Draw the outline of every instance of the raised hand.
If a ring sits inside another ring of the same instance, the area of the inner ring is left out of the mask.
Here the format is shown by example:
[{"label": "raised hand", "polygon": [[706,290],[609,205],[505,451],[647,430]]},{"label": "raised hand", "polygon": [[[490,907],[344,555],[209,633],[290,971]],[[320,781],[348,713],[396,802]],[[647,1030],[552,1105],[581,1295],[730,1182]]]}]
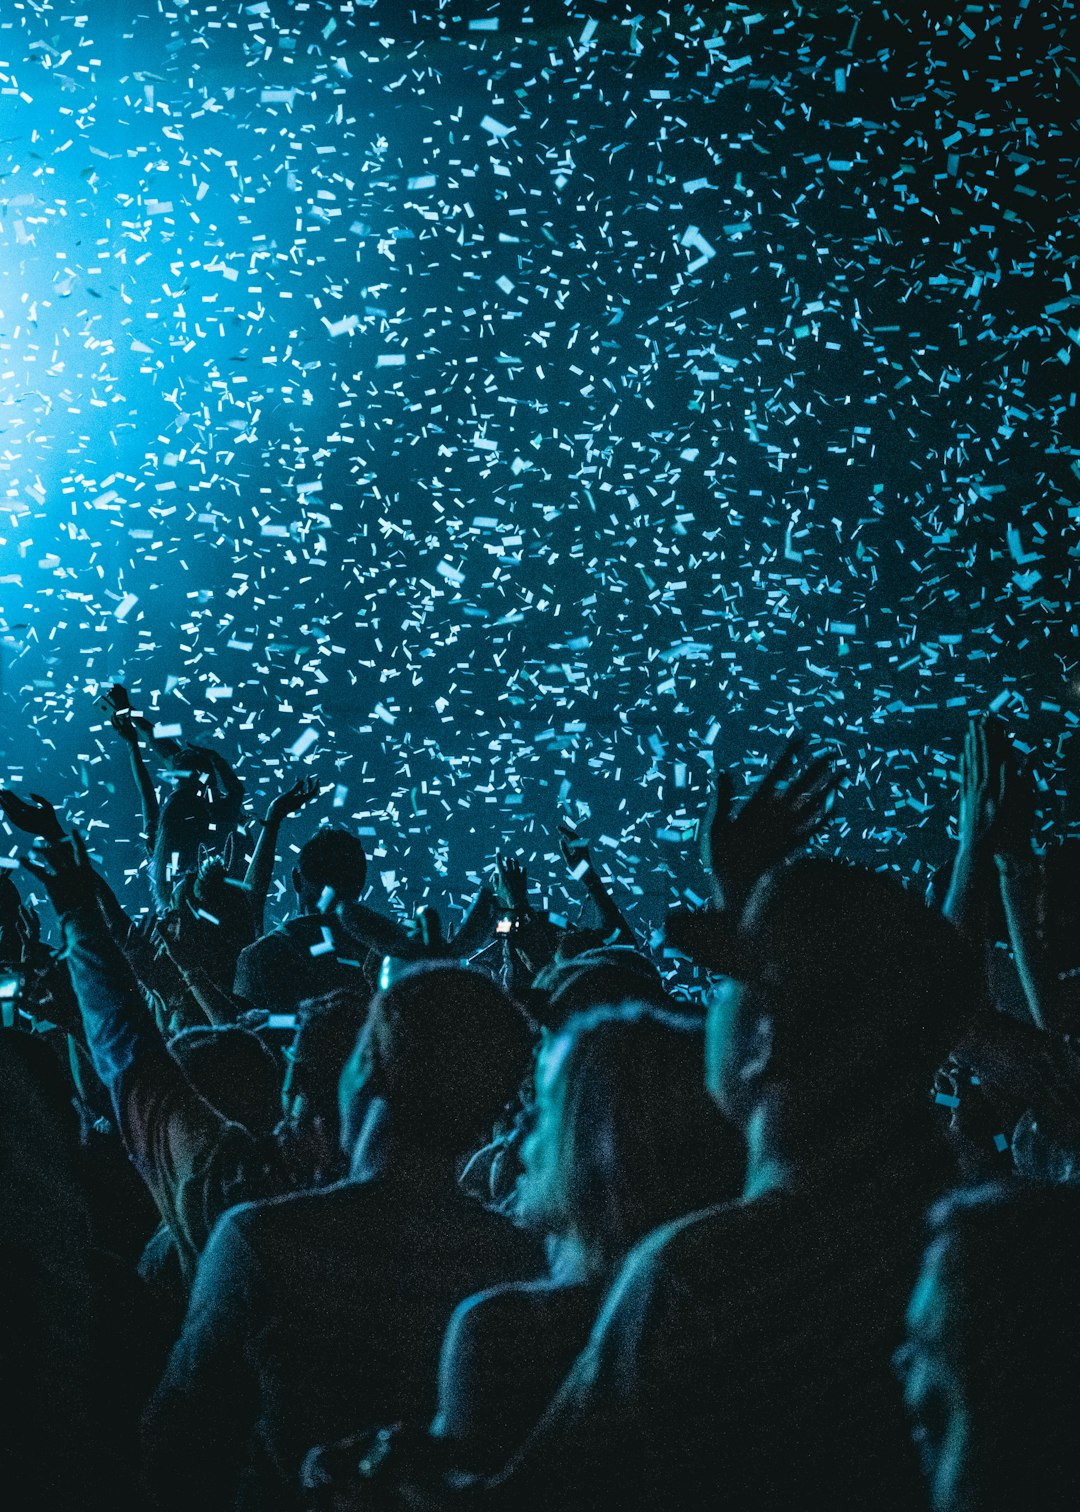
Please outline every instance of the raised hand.
[{"label": "raised hand", "polygon": [[9,790],[0,789],[0,809],[12,825],[24,832],[48,841],[64,840],[65,833],[53,806],[48,800],[35,793],[31,793],[32,804]]},{"label": "raised hand", "polygon": [[1010,747],[1000,722],[984,716],[977,716],[969,722],[961,758],[958,824],[960,846],[976,850],[992,839],[997,828],[1006,794]]},{"label": "raised hand", "polygon": [[1031,858],[1036,822],[1037,799],[1034,775],[1030,766],[1020,761],[1015,751],[1011,751],[1004,770],[1004,780],[998,807],[997,823],[993,832],[994,849],[997,855],[1022,859]]},{"label": "raised hand", "polygon": [[279,823],[286,817],[299,812],[318,795],[320,788],[318,778],[312,775],[298,780],[292,787],[273,800],[267,812],[267,823]]},{"label": "raised hand", "polygon": [[43,885],[59,915],[64,915],[78,907],[98,902],[96,877],[81,835],[75,830],[69,838],[62,836],[58,839],[39,841],[32,853],[23,858],[22,866]]},{"label": "raised hand", "polygon": [[98,706],[107,717],[113,718],[118,715],[131,715],[132,708],[129,694],[125,687],[119,683],[115,683],[100,693],[96,701]]},{"label": "raised hand", "polygon": [[560,850],[571,873],[576,879],[592,869],[589,844],[571,825],[561,821],[558,826]]},{"label": "raised hand", "polygon": [[503,907],[519,915],[528,913],[528,876],[524,865],[502,854],[496,856],[496,873],[494,887],[496,898]]},{"label": "raised hand", "polygon": [[447,949],[443,935],[441,919],[436,909],[428,905],[423,905],[417,909],[414,918],[405,925],[412,939],[423,951],[426,955],[437,958],[446,955]]},{"label": "raised hand", "polygon": [[796,765],[803,741],[793,738],[755,789],[733,814],[734,785],[730,773],[718,771],[713,798],[703,835],[703,861],[712,878],[718,903],[727,908],[741,908],[760,877],[804,847],[825,824],[840,777],[831,757],[822,755],[812,760],[799,772]]}]

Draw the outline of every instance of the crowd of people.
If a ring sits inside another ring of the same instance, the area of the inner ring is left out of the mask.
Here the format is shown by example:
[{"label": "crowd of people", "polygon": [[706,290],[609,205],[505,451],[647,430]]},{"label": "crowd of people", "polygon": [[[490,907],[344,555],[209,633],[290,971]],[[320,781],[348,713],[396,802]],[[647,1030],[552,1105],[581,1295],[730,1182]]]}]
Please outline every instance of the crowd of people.
[{"label": "crowd of people", "polygon": [[[1074,1435],[1080,1400],[1080,1304],[1073,1259],[1080,1228],[1080,1064],[1076,1052],[1079,868],[1064,836],[1046,844],[1034,775],[996,718],[974,718],[959,749],[959,804],[954,859],[929,890],[839,859],[822,839],[841,784],[835,764],[792,741],[746,796],[720,771],[702,831],[707,903],[673,910],[647,942],[634,933],[575,828],[562,826],[562,853],[584,899],[581,922],[565,926],[535,906],[525,868],[504,854],[452,934],[429,907],[395,919],[365,903],[367,857],[357,834],[325,825],[299,850],[293,917],[265,927],[282,826],[319,795],[306,777],[253,818],[236,775],[219,752],[161,739],[117,685],[103,703],[128,752],[142,806],[148,899],[130,918],[83,839],[45,798],[0,790],[0,812],[26,839],[20,871],[0,871],[0,1081],[3,1087],[0,1371],[8,1391],[0,1436],[6,1504],[32,1512],[359,1512],[363,1509],[681,1509],[986,1512],[1076,1507],[1080,1490]],[[57,920],[50,945],[36,909],[47,896]]]}]

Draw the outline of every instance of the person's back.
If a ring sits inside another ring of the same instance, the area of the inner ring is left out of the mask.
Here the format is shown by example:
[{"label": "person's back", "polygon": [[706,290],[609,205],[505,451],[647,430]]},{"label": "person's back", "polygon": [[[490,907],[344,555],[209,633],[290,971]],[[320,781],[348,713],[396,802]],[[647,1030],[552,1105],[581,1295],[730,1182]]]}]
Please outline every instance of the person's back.
[{"label": "person's back", "polygon": [[150,1481],[162,1505],[266,1512],[295,1507],[301,1459],[309,1447],[374,1422],[430,1415],[434,1407],[439,1349],[449,1316],[462,1297],[501,1281],[537,1275],[543,1261],[533,1241],[462,1193],[455,1180],[461,1157],[480,1137],[520,1078],[528,1038],[520,1017],[500,989],[478,973],[444,966],[408,973],[376,999],[341,1083],[343,1144],[353,1151],[354,1180],[330,1188],[236,1208],[220,1221],[200,1262],[185,1326],[149,1415],[147,1440]]},{"label": "person's back", "polygon": [[366,861],[361,840],[344,829],[320,830],[302,849],[292,876],[299,914],[261,936],[240,953],[232,990],[252,1006],[277,1014],[294,1013],[302,1001],[340,990],[364,990],[363,959],[367,952],[353,940],[326,906],[328,901],[354,900],[360,896],[366,879]]},{"label": "person's back", "polygon": [[1028,1507],[1044,1512],[1073,1512],[1080,1503],[1080,1465],[1076,1452],[1076,1427],[1080,1403],[1080,1306],[1077,1299],[1075,1258],[1080,1237],[1080,1194],[1074,1186],[1041,1187],[1018,1184],[957,1190],[930,1213],[930,1240],[907,1313],[907,1338],[894,1363],[903,1383],[927,1484],[927,1503],[936,1512],[1009,1512]]},{"label": "person's back", "polygon": [[304,1000],[343,990],[360,993],[368,989],[361,958],[366,954],[333,917],[317,913],[299,915],[280,924],[245,948],[238,957],[233,992],[252,1006],[276,1014],[294,1014]]},{"label": "person's back", "polygon": [[[535,1275],[542,1261],[534,1241],[503,1218],[442,1183],[400,1174],[402,1178],[353,1183],[233,1209],[211,1240],[191,1304],[197,1313],[202,1291],[226,1287],[237,1251],[243,1251],[253,1279],[245,1309],[254,1326],[247,1345],[248,1366],[257,1379],[260,1408],[238,1505],[255,1512],[288,1505],[303,1456],[311,1445],[341,1437],[364,1423],[428,1418],[434,1410],[438,1353],[450,1315],[462,1297],[502,1281]],[[218,1383],[226,1395],[237,1383],[227,1376]],[[200,1431],[200,1453],[212,1450]]]},{"label": "person's back", "polygon": [[586,1469],[559,1490],[566,1505],[654,1507],[675,1496],[685,1508],[709,1507],[719,1496],[746,1512],[788,1512],[795,1507],[914,1509],[921,1506],[918,1474],[889,1361],[899,1339],[904,1299],[917,1263],[920,1211],[832,1193],[797,1195],[777,1192],[692,1215],[650,1236],[630,1258],[603,1308],[593,1339],[563,1388],[564,1408],[584,1392],[592,1409],[566,1460]]}]

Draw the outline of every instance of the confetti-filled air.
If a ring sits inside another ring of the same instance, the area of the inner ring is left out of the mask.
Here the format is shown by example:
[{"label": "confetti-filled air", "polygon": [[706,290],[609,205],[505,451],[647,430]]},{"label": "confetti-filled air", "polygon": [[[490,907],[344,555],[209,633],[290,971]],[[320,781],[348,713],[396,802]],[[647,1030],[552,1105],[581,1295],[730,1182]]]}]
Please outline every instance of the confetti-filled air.
[{"label": "confetti-filled air", "polygon": [[661,13],[568,5],[156,4],[72,7],[11,1],[0,25],[3,149],[0,255],[3,763],[10,786],[41,769],[71,818],[130,833],[131,798],[122,751],[94,711],[94,693],[119,679],[154,723],[220,747],[255,797],[316,772],[336,818],[361,827],[394,903],[458,902],[491,859],[493,832],[541,869],[556,863],[559,812],[582,821],[622,887],[656,911],[694,882],[692,833],[714,757],[759,771],[795,724],[845,757],[850,783],[837,833],[860,856],[909,871],[944,858],[955,745],[970,710],[996,707],[1041,754],[1048,783],[1064,768],[1080,702],[1073,586],[1078,551],[1075,16],[1072,4],[918,8],[678,6]]}]

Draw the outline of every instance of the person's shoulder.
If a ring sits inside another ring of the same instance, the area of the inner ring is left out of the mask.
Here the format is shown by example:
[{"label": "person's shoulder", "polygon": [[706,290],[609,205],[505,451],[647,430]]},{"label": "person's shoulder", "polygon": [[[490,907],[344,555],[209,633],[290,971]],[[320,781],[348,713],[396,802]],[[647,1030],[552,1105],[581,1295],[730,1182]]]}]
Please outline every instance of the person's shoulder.
[{"label": "person's shoulder", "polygon": [[363,1201],[363,1187],[357,1183],[341,1182],[320,1189],[286,1193],[239,1204],[228,1210],[221,1222],[228,1225],[254,1249],[267,1247],[276,1248],[287,1234],[308,1233],[338,1221],[343,1209],[349,1211]]},{"label": "person's shoulder", "polygon": [[690,1296],[713,1283],[723,1271],[728,1249],[728,1238],[742,1224],[743,1204],[733,1202],[717,1205],[683,1216],[652,1231],[629,1252],[608,1294],[603,1311],[605,1316],[650,1307],[663,1295]]},{"label": "person's shoulder", "polygon": [[295,926],[307,925],[310,929],[309,922],[304,918],[298,918],[278,922],[244,949],[240,954],[249,958],[270,954],[295,947],[301,931]]},{"label": "person's shoulder", "polygon": [[721,1237],[737,1229],[745,1221],[746,1205],[739,1201],[731,1201],[706,1208],[676,1219],[651,1232],[631,1251],[627,1264],[642,1270],[673,1270],[693,1264],[701,1257],[710,1255]]},{"label": "person's shoulder", "polygon": [[538,1277],[531,1280],[508,1281],[485,1289],[472,1295],[459,1304],[456,1313],[461,1320],[468,1319],[473,1326],[481,1326],[523,1313],[531,1313],[541,1309],[569,1289],[547,1277]]}]

